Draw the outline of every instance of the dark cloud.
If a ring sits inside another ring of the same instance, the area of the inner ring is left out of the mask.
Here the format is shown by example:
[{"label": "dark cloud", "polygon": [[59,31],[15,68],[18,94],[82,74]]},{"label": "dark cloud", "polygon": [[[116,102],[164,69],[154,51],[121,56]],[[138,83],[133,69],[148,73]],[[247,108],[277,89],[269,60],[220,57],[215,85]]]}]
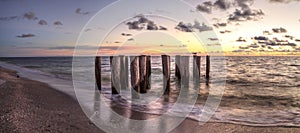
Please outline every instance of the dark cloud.
[{"label": "dark cloud", "polygon": [[284,37],[289,39],[292,40],[294,39],[294,37],[290,35],[285,35]]},{"label": "dark cloud", "polygon": [[120,34],[123,36],[132,36],[132,34],[122,33]]},{"label": "dark cloud", "polygon": [[273,34],[269,31],[263,31],[263,34],[266,35],[271,35]]},{"label": "dark cloud", "polygon": [[229,16],[228,20],[231,21],[242,21],[253,20],[260,19],[260,17],[264,15],[263,11],[261,10],[253,10],[249,8],[245,8],[243,9],[237,9],[231,14]]},{"label": "dark cloud", "polygon": [[56,26],[60,26],[63,25],[61,21],[55,21],[53,24]]},{"label": "dark cloud", "polygon": [[19,17],[17,16],[10,16],[8,17],[0,17],[0,21],[7,21],[19,19]]},{"label": "dark cloud", "polygon": [[246,42],[246,40],[241,37],[240,37],[235,41],[240,42]]},{"label": "dark cloud", "polygon": [[190,24],[184,24],[183,22],[179,22],[179,23],[175,28],[175,29],[185,32],[193,32],[193,26]]},{"label": "dark cloud", "polygon": [[153,22],[148,22],[147,26],[147,30],[158,30],[158,26]]},{"label": "dark cloud", "polygon": [[47,25],[47,22],[45,20],[41,20],[37,23],[40,25]]},{"label": "dark cloud", "polygon": [[81,8],[77,8],[75,11],[76,14],[85,15],[87,15],[91,13],[89,12],[83,12]]},{"label": "dark cloud", "polygon": [[222,27],[226,27],[227,25],[227,23],[217,23],[213,25],[217,28]]},{"label": "dark cloud", "polygon": [[135,18],[139,19],[138,20],[130,22],[127,22],[126,24],[130,30],[144,30],[142,29],[149,30],[166,30],[166,28],[160,28],[164,26],[158,26],[158,25],[153,22],[155,21],[150,20],[144,16],[142,15],[137,15]]},{"label": "dark cloud", "polygon": [[269,2],[274,3],[286,3],[295,2],[299,2],[300,0],[269,0]]},{"label": "dark cloud", "polygon": [[254,39],[258,41],[265,41],[270,40],[266,37],[262,36],[255,36]]},{"label": "dark cloud", "polygon": [[300,42],[300,39],[295,39],[296,42]]},{"label": "dark cloud", "polygon": [[226,10],[230,8],[232,4],[233,3],[228,0],[217,0],[213,5],[218,8],[224,10]]},{"label": "dark cloud", "polygon": [[22,16],[26,19],[31,20],[36,20],[39,18],[37,17],[36,17],[35,13],[31,12],[28,12],[26,13]]},{"label": "dark cloud", "polygon": [[210,31],[214,29],[213,28],[209,26],[208,26],[204,23],[200,24],[198,21],[194,21],[194,24],[189,23],[185,24],[186,23],[180,22],[175,28],[175,29],[185,32],[193,32],[194,30],[198,30],[200,32],[206,31]]},{"label": "dark cloud", "polygon": [[24,34],[16,36],[16,37],[20,38],[24,38],[35,37],[35,35],[33,34]]},{"label": "dark cloud", "polygon": [[132,38],[130,38],[126,41],[134,41],[134,39]]},{"label": "dark cloud", "polygon": [[199,11],[207,13],[211,13],[212,11],[213,3],[211,1],[207,1],[207,2],[202,3],[204,4],[197,5],[196,9]]},{"label": "dark cloud", "polygon": [[274,28],[271,30],[275,33],[286,33],[288,31],[284,28],[280,27],[281,28]]},{"label": "dark cloud", "polygon": [[162,26],[159,26],[159,30],[167,30],[167,28]]},{"label": "dark cloud", "polygon": [[216,38],[208,38],[208,40],[212,41],[216,41],[220,39]]},{"label": "dark cloud", "polygon": [[221,34],[230,33],[232,32],[228,30],[223,30],[225,31],[219,31]]}]

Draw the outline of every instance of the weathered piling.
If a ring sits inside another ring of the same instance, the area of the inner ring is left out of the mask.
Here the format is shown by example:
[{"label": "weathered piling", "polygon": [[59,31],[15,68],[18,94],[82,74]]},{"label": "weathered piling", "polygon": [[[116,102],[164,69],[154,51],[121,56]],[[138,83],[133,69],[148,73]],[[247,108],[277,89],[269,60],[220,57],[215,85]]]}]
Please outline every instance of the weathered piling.
[{"label": "weathered piling", "polygon": [[111,82],[112,94],[119,94],[120,90],[121,86],[120,88],[120,61],[119,57],[115,56],[110,56],[111,73]]},{"label": "weathered piling", "polygon": [[125,73],[125,80],[124,78],[126,87],[127,89],[129,86],[129,82],[128,84],[129,80],[129,75],[128,62],[128,56],[125,56],[125,69],[124,67]]},{"label": "weathered piling", "polygon": [[147,56],[146,55],[142,55],[139,57],[139,61],[140,77],[140,93],[146,93],[147,91],[147,58],[146,60]]},{"label": "weathered piling", "polygon": [[146,59],[146,70],[147,68],[146,72],[147,70],[146,75],[146,87],[148,90],[151,89],[151,56],[147,56]]},{"label": "weathered piling", "polygon": [[210,57],[208,54],[206,57],[206,84],[208,85],[209,84],[210,74]]},{"label": "weathered piling", "polygon": [[201,76],[201,56],[194,55],[193,58],[193,76],[195,81],[199,82],[199,80]]},{"label": "weathered piling", "polygon": [[181,64],[180,70],[181,76],[181,86],[184,87],[188,87],[189,85],[189,56],[181,56],[180,62]]},{"label": "weathered piling", "polygon": [[125,78],[126,80],[126,76],[125,63],[125,56],[121,55],[119,56],[120,60],[120,80],[121,78],[120,85],[121,89],[126,89],[127,87],[126,82]]},{"label": "weathered piling", "polygon": [[175,58],[175,77],[177,77],[177,79],[181,79],[180,70],[180,65],[181,67],[180,60],[180,55],[176,55]]},{"label": "weathered piling", "polygon": [[98,57],[98,55],[95,59],[95,72],[96,86],[100,92],[101,88],[101,57]]},{"label": "weathered piling", "polygon": [[139,72],[140,74],[139,69],[139,57],[137,56],[131,56],[130,59],[130,66],[131,82],[131,86],[132,98],[137,98],[139,97],[140,89],[140,81]]},{"label": "weathered piling", "polygon": [[166,55],[163,55],[161,56],[162,58],[163,74],[163,81],[165,89],[165,92],[163,93],[168,94],[170,90],[170,56]]}]

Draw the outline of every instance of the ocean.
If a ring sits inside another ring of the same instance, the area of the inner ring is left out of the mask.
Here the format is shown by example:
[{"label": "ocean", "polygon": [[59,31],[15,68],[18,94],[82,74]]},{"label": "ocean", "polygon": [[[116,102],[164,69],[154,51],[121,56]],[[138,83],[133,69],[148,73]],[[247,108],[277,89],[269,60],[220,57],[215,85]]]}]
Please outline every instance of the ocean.
[{"label": "ocean", "polygon": [[[210,121],[215,122],[224,122],[255,126],[291,126],[300,127],[300,57],[271,57],[225,57],[226,65],[225,75],[211,75],[224,77],[225,81],[225,89],[223,94],[221,103]],[[167,100],[159,100],[163,85],[163,79],[161,61],[160,57],[152,57],[151,80],[151,88],[149,91],[149,97],[150,103],[141,105],[130,106],[126,100],[131,91],[125,89],[123,97],[111,96],[110,84],[110,70],[109,57],[102,57],[102,89],[107,101],[117,101],[122,107],[151,114],[156,114],[160,115],[168,111],[174,104],[180,92],[178,86],[178,82],[174,75],[174,57],[171,58],[171,92]],[[21,69],[27,73],[22,76],[35,78],[41,81],[46,81],[55,88],[71,95],[74,95],[74,89],[62,86],[65,84],[71,85],[74,83],[72,73],[73,57],[15,57],[13,58],[0,58],[0,62],[6,62],[5,66],[17,69]],[[205,85],[205,58],[202,58],[201,65],[201,81],[198,86],[199,91],[195,91],[195,84],[188,87],[189,93],[199,94],[195,104],[192,108],[188,117],[198,121],[209,92],[209,87]],[[76,67],[77,75],[73,75],[79,77],[87,84],[95,84],[91,78],[94,75],[90,69],[85,69],[94,65],[94,57],[81,57],[81,62],[85,62]],[[192,64],[190,64],[190,75],[192,75]],[[212,69],[217,68],[217,65],[212,64]],[[179,108],[176,113],[184,110]],[[209,86],[213,86],[214,82],[211,82]],[[77,97],[80,91],[76,91]],[[92,106],[93,103],[86,103]],[[79,88],[84,90],[87,88]],[[192,62],[192,57],[189,61]]]}]

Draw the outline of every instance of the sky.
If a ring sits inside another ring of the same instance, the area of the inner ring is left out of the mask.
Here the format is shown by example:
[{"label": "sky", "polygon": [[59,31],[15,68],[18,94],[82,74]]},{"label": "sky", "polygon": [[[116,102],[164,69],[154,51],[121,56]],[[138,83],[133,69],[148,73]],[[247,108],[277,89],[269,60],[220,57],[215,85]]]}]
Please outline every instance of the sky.
[{"label": "sky", "polygon": [[102,55],[123,54],[181,54],[190,53],[232,55],[248,55],[252,56],[271,55],[300,55],[300,7],[300,0],[187,0],[183,1],[171,0],[155,0],[151,1],[133,0],[122,0],[118,1],[106,0],[6,0],[0,0],[0,57],[50,56],[91,55],[95,53]]}]

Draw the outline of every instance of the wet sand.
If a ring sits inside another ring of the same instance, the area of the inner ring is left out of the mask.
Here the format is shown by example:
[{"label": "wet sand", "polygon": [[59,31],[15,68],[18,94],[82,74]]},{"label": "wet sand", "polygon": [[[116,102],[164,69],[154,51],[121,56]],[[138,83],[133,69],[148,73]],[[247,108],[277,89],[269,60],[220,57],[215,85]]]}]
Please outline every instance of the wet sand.
[{"label": "wet sand", "polygon": [[[11,132],[23,132],[21,133],[33,132],[103,132],[94,125],[84,114],[77,101],[73,99],[69,96],[51,88],[46,84],[18,77],[15,71],[7,70],[0,67],[0,77],[1,81],[0,88],[0,132],[10,133]],[[288,127],[253,127],[234,124],[218,123],[207,123],[203,125],[199,125],[198,122],[188,119],[187,119],[171,132],[174,133],[221,133],[241,133],[239,132],[248,133],[258,132],[263,133],[300,133],[300,128]],[[126,117],[134,119],[146,119],[156,117],[156,116],[130,110],[121,109],[116,106],[114,110],[120,114],[125,115],[129,110],[132,114]]]}]

